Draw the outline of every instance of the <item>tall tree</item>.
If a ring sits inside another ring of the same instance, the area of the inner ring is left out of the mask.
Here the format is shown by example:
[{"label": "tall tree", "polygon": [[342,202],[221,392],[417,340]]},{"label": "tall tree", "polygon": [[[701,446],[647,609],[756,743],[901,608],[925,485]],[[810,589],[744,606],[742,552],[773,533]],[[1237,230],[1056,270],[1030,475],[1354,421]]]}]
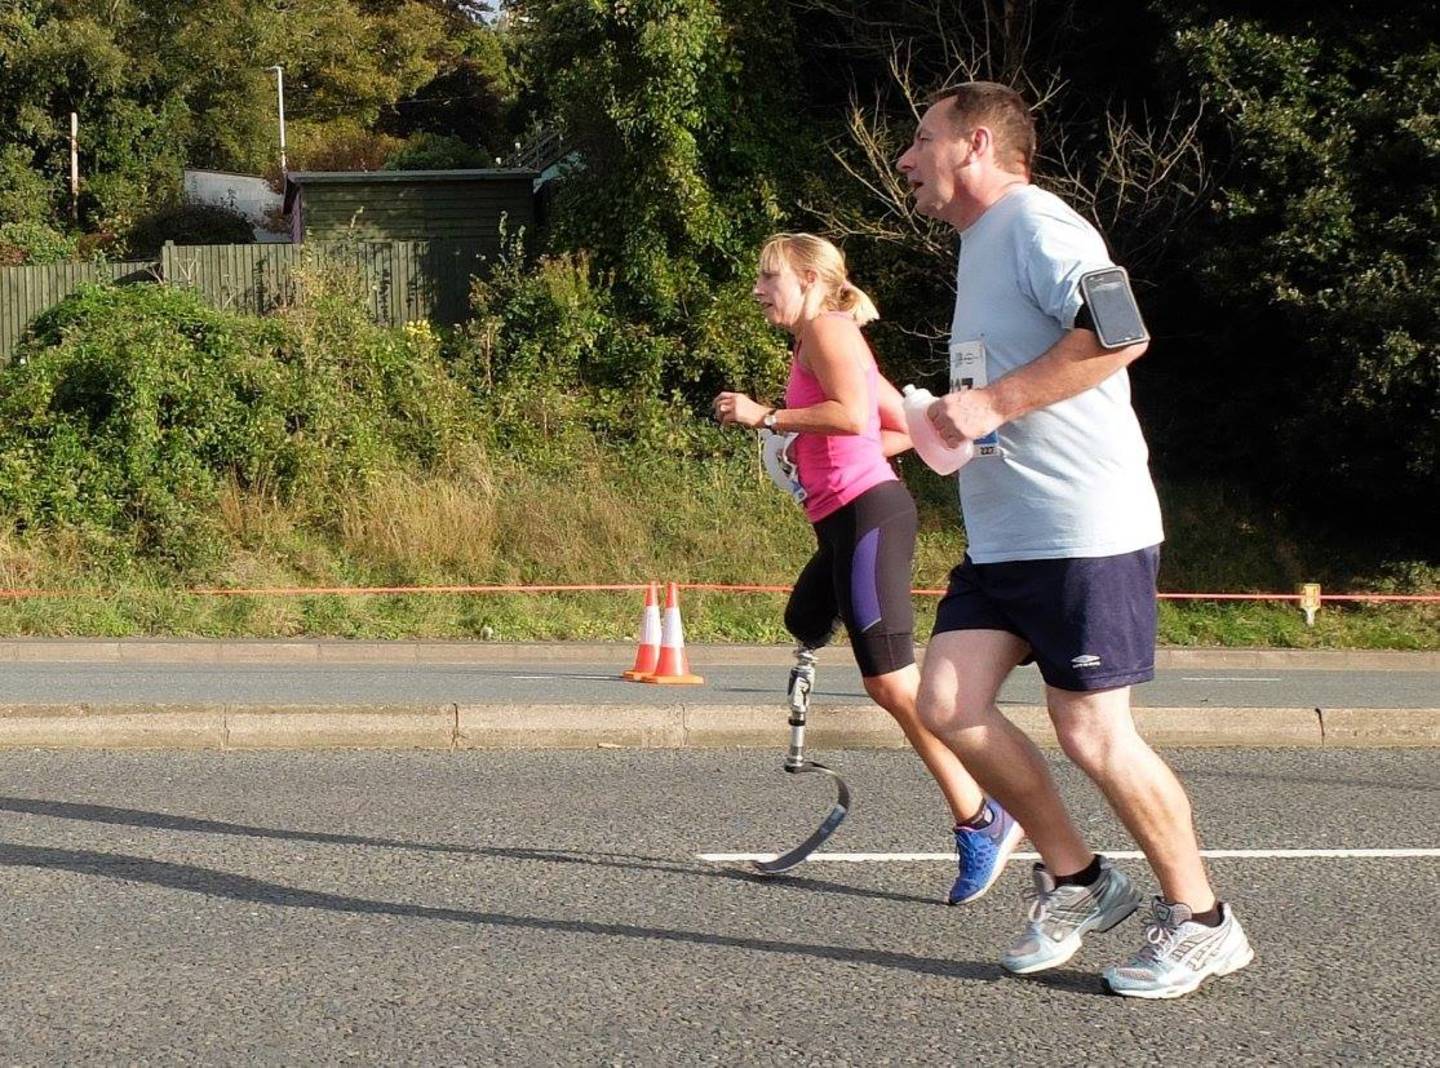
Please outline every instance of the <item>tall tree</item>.
[{"label": "tall tree", "polygon": [[602,266],[615,271],[624,295],[656,322],[676,319],[713,284],[750,270],[758,239],[784,216],[796,178],[815,163],[815,142],[795,120],[791,26],[771,5],[746,0],[638,0],[601,4],[578,0],[524,0],[511,6],[524,40],[527,73],[542,92],[580,161],[566,180],[557,209],[556,241],[592,250]]},{"label": "tall tree", "polygon": [[182,5],[164,0],[13,0],[0,8],[0,211],[12,220],[55,221],[64,218],[60,194],[68,168],[68,112],[79,112],[86,226],[121,232],[140,213],[177,194],[185,165],[263,172],[275,166],[278,118],[272,65],[285,67],[288,118],[295,124],[291,141],[316,144],[362,137],[382,113],[453,65],[463,49],[452,37],[473,28],[474,5],[403,0],[212,0]]},{"label": "tall tree", "polygon": [[1211,442],[1207,454],[1244,478],[1262,478],[1279,499],[1303,500],[1333,514],[1385,515],[1387,528],[1434,537],[1435,511],[1414,504],[1440,495],[1440,182],[1440,10],[1433,5],[1377,0],[1360,10],[1349,4],[1166,2],[1160,5],[1177,28],[1170,51],[1173,75],[1199,88],[1207,103],[1208,150],[1222,165],[1207,216],[1184,235],[1194,309],[1189,326],[1198,338],[1186,372],[1187,395],[1210,398],[1192,439]]},{"label": "tall tree", "polygon": [[518,130],[513,127],[519,88],[517,77],[507,53],[504,32],[487,25],[471,25],[451,32],[449,38],[456,52],[433,79],[416,89],[413,94],[386,108],[382,122],[386,130],[404,136],[420,133],[458,138],[472,147],[485,149],[491,157],[508,155]]}]

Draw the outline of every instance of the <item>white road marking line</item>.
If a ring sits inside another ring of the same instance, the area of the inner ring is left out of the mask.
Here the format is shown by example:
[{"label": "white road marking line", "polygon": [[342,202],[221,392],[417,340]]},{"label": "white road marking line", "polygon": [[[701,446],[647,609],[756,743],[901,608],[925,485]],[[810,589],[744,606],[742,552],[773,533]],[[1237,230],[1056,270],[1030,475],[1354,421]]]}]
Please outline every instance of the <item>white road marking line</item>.
[{"label": "white road marking line", "polygon": [[[1366,858],[1440,858],[1440,848],[1358,848],[1351,849],[1213,849],[1201,851],[1203,857],[1218,859],[1293,859],[1316,858],[1351,859]],[[881,862],[901,863],[955,861],[954,853],[832,853],[822,852],[811,855],[806,862],[829,862],[852,863]],[[699,853],[695,858],[706,862],[725,863],[772,860],[779,854],[772,853]],[[1144,859],[1140,851],[1114,851],[1101,849],[1100,853],[1111,859]],[[1016,853],[1011,856],[1011,861],[1039,861],[1038,853]]]},{"label": "white road marking line", "polygon": [[577,679],[606,681],[619,678],[621,676],[617,673],[612,675],[592,674],[555,674],[533,675],[513,675],[508,677],[513,681],[544,681],[560,679]]},{"label": "white road marking line", "polygon": [[1276,677],[1219,676],[1203,676],[1199,677],[1181,677],[1181,681],[1196,682],[1279,682],[1283,679]]}]

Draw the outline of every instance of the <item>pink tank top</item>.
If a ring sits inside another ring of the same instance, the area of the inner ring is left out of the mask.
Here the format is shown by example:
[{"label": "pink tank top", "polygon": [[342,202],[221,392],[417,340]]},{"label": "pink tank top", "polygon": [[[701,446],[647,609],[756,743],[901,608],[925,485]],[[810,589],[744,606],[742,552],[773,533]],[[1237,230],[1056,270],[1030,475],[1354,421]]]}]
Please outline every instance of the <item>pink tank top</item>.
[{"label": "pink tank top", "polygon": [[[884,455],[881,442],[878,400],[878,369],[867,347],[866,379],[868,395],[868,411],[865,429],[861,434],[831,435],[799,432],[792,451],[796,461],[800,481],[807,494],[804,505],[808,520],[816,523],[880,483],[897,480],[897,476]],[[829,400],[817,378],[798,361],[798,345],[791,366],[785,397],[786,408],[808,407]]]}]

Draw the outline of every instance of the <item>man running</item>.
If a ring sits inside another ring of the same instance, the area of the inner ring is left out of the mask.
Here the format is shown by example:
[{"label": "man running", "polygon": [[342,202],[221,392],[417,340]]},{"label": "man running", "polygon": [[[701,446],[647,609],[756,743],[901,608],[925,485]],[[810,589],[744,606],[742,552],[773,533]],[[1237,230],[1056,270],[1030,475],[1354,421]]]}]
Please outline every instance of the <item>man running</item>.
[{"label": "man running", "polygon": [[1228,904],[1216,900],[1200,857],[1187,796],[1171,770],[1139,736],[1130,714],[1130,686],[1153,678],[1158,558],[1163,534],[1143,436],[1131,405],[1126,367],[1146,350],[1144,343],[1105,349],[1106,324],[1082,296],[1082,275],[1113,266],[1097,230],[1058,198],[1029,183],[1036,133],[1021,96],[999,84],[971,81],[930,105],[897,166],[909,181],[917,211],[952,225],[962,236],[950,344],[951,392],[933,404],[929,416],[947,442],[975,441],[975,457],[958,474],[969,552],[951,574],[924,662],[918,710],[927,727],[953,749],[983,788],[1021,823],[1044,861],[1036,866],[1028,926],[1001,958],[1004,968],[1022,974],[1057,967],[1077,952],[1085,933],[1113,928],[1139,907],[1139,895],[1125,874],[1091,851],[1068,815],[1040,752],[996,707],[997,692],[1014,667],[1034,660],[1045,680],[1048,710],[1064,752],[1095,781],[1146,855],[1161,887],[1138,955],[1103,975],[1114,993],[1149,998],[1177,997],[1249,963],[1254,953]]}]

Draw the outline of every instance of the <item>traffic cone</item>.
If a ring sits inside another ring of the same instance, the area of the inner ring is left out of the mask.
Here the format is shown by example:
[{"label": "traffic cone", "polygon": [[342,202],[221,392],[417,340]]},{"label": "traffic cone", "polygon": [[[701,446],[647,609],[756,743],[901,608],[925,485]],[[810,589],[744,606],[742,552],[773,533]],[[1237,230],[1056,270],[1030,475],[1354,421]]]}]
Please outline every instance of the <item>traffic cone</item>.
[{"label": "traffic cone", "polygon": [[655,672],[646,676],[640,681],[659,684],[703,684],[704,678],[690,673],[687,656],[684,647],[683,627],[678,602],[678,585],[671,581],[667,586],[666,601],[663,619],[661,647]]},{"label": "traffic cone", "polygon": [[646,589],[639,641],[633,667],[622,673],[622,678],[634,681],[643,681],[645,677],[655,672],[659,659],[662,627],[658,605],[657,585],[652,581]]}]

